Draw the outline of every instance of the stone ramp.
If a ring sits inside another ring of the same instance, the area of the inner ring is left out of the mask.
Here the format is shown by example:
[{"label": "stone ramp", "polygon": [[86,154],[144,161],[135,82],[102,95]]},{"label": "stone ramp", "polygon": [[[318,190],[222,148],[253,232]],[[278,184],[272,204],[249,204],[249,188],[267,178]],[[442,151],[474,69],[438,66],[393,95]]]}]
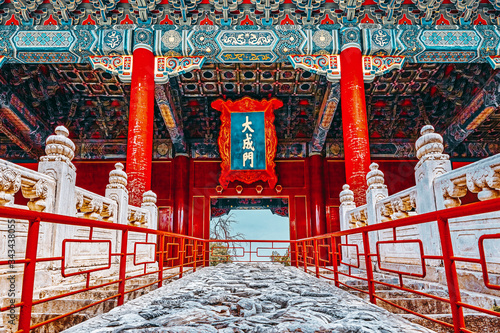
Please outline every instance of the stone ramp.
[{"label": "stone ramp", "polygon": [[135,332],[193,333],[214,332],[327,332],[350,333],[413,333],[434,332],[416,324],[408,322],[400,317],[294,268],[272,263],[258,264],[238,264],[232,263],[205,268],[129,302],[106,313],[63,331],[67,333],[86,332],[102,333]]}]

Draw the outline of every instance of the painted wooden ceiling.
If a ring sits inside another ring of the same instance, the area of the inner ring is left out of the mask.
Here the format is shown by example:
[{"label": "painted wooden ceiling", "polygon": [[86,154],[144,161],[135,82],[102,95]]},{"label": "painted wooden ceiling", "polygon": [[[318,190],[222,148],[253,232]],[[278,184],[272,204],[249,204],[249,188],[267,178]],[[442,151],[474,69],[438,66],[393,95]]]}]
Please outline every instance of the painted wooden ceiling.
[{"label": "painted wooden ceiling", "polygon": [[[220,126],[219,113],[210,107],[210,103],[217,98],[237,99],[246,96],[261,98],[278,97],[285,105],[276,111],[276,126],[279,142],[291,144],[310,142],[323,100],[329,89],[329,84],[325,78],[293,67],[289,63],[254,64],[212,64],[170,80],[168,91],[188,143],[216,143]],[[73,140],[94,145],[105,145],[118,156],[126,143],[130,85],[122,83],[117,77],[99,70],[94,70],[87,64],[33,65],[6,64],[0,71],[0,78],[4,90],[9,89],[22,101],[38,121],[50,132],[59,124],[67,126]],[[426,123],[432,124],[438,132],[444,133],[457,119],[471,103],[474,98],[497,73],[487,64],[410,64],[405,65],[401,70],[394,70],[365,85],[370,137],[372,142],[390,143],[402,142],[414,144],[419,130]],[[479,157],[495,153],[500,141],[500,112],[497,108],[461,143],[447,153],[461,157]],[[7,135],[0,135],[0,156],[15,159],[29,158],[16,149],[13,141]],[[167,145],[170,137],[160,112],[155,107],[155,140]],[[342,140],[340,103],[329,131],[327,140],[336,142]],[[104,157],[93,154],[79,156],[91,159]]]}]

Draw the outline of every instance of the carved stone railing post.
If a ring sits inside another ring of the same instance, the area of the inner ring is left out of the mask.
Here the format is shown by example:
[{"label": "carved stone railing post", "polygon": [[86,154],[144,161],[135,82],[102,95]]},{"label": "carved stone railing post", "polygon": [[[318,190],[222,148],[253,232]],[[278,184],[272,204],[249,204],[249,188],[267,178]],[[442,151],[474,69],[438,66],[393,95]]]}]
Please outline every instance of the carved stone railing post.
[{"label": "carved stone railing post", "polygon": [[125,166],[121,163],[115,163],[115,170],[112,170],[109,174],[109,184],[106,186],[105,197],[113,200],[117,203],[118,207],[116,222],[120,224],[128,224],[128,191],[126,187],[127,185],[127,174],[123,170]]},{"label": "carved stone railing post", "polygon": [[[415,145],[417,152],[417,157],[419,160],[415,168],[415,177],[417,194],[416,197],[416,210],[418,215],[436,210],[436,196],[434,190],[434,179],[440,175],[447,173],[451,170],[451,163],[447,154],[443,154],[444,149],[442,136],[434,132],[434,128],[430,125],[426,125],[421,130],[421,135]],[[435,254],[440,248],[438,228],[436,224],[427,223],[419,225],[419,231],[421,239],[424,240],[424,252],[428,255]]]},{"label": "carved stone railing post", "polygon": [[366,195],[367,205],[368,225],[382,222],[380,216],[377,212],[376,207],[376,203],[382,199],[386,198],[388,195],[388,191],[387,187],[384,182],[384,176],[383,172],[378,169],[378,164],[373,162],[370,166],[370,170],[366,176],[368,188]]},{"label": "carved stone railing post", "polygon": [[[55,181],[55,193],[53,213],[70,216],[76,216],[76,169],[72,162],[74,156],[75,146],[73,142],[68,138],[70,132],[63,126],[58,126],[55,130],[56,134],[47,137],[45,151],[47,155],[41,157],[38,167],[39,172],[52,177]],[[52,256],[58,256],[62,254],[62,240],[73,235],[75,227],[62,225],[51,225],[51,231],[48,231],[44,237],[48,237],[43,242],[50,251]]]},{"label": "carved stone railing post", "polygon": [[152,191],[148,191],[143,194],[143,201],[141,207],[142,208],[147,209],[150,213],[150,218],[148,222],[147,228],[157,230],[158,228],[158,209],[156,205],[157,199],[157,195]]},{"label": "carved stone railing post", "polygon": [[350,229],[350,217],[347,213],[352,210],[356,208],[354,200],[354,193],[350,189],[348,184],[343,185],[343,189],[340,193],[339,197],[341,204],[339,208],[340,224],[341,231]]},{"label": "carved stone railing post", "polygon": [[[384,183],[384,176],[383,172],[378,169],[379,165],[376,163],[372,163],[370,166],[370,170],[367,174],[366,177],[368,188],[366,193],[367,207],[367,219],[368,225],[379,223],[381,222],[380,215],[377,211],[376,207],[376,203],[380,200],[385,199],[388,195],[388,191],[387,187]],[[376,250],[376,243],[380,237],[378,232],[370,232],[369,235],[370,246],[373,252]]]},{"label": "carved stone railing post", "polygon": [[417,192],[416,203],[418,215],[436,210],[436,203],[433,184],[436,177],[451,171],[451,163],[447,154],[443,154],[444,149],[442,136],[434,132],[434,128],[430,125],[426,125],[421,130],[421,135],[415,145],[417,152],[417,157],[419,160],[415,168],[415,177]]},{"label": "carved stone railing post", "polygon": [[38,171],[52,177],[56,180],[56,188],[54,213],[59,214],[72,216],[76,216],[76,195],[75,193],[76,169],[72,162],[74,156],[75,146],[73,142],[68,137],[70,132],[63,126],[58,126],[55,130],[56,135],[52,135],[47,138],[45,151],[47,155],[40,158]]}]

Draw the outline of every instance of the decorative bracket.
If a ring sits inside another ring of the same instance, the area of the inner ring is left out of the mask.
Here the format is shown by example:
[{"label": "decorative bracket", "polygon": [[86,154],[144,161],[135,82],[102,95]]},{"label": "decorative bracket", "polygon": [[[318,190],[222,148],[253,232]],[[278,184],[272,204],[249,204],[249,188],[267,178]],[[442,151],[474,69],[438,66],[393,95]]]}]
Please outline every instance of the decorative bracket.
[{"label": "decorative bracket", "polygon": [[331,83],[329,89],[330,89],[329,93],[325,95],[324,101],[323,101],[319,115],[318,121],[314,130],[312,139],[310,143],[310,151],[316,153],[320,153],[323,149],[326,140],[327,134],[331,126],[338,104],[340,100],[340,83]]},{"label": "decorative bracket", "polygon": [[372,82],[376,76],[380,76],[385,74],[389,72],[394,69],[401,69],[405,61],[405,56],[362,56],[364,82]]},{"label": "decorative bracket", "polygon": [[[487,56],[486,59],[490,65],[491,65],[493,69],[499,69],[500,67],[500,56]],[[1,63],[1,58],[0,60],[0,65]]]},{"label": "decorative bracket", "polygon": [[160,84],[167,83],[170,77],[178,76],[196,69],[201,69],[205,61],[206,60],[204,56],[178,57],[155,57],[155,82]]},{"label": "decorative bracket", "polygon": [[340,80],[341,67],[339,55],[295,55],[291,56],[288,56],[288,58],[294,68],[300,68],[313,73],[322,75],[326,75],[328,81],[332,82],[336,82]]},{"label": "decorative bracket", "polygon": [[121,55],[117,56],[89,56],[90,63],[94,69],[101,69],[109,73],[114,75],[118,75],[122,82],[131,82],[133,60],[133,56],[129,55],[126,56]]},{"label": "decorative bracket", "polygon": [[[338,82],[341,77],[341,68],[340,55],[296,55],[292,56],[287,56],[294,68],[300,68],[316,74],[326,75],[328,81],[333,82]],[[394,69],[401,69],[405,61],[405,56],[362,56],[364,82],[371,82],[377,76],[381,76]],[[500,56],[498,60],[498,66],[500,66]]]}]

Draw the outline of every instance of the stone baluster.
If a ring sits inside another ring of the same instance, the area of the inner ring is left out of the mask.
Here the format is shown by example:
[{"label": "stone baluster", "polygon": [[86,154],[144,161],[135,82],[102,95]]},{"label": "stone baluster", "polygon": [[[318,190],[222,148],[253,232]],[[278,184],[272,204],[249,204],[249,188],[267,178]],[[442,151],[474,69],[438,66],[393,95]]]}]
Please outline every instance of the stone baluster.
[{"label": "stone baluster", "polygon": [[[416,142],[417,157],[419,161],[415,167],[416,194],[416,210],[418,215],[436,210],[436,194],[434,190],[434,178],[451,171],[451,163],[447,154],[443,154],[444,148],[442,135],[434,132],[434,128],[430,125],[426,125],[420,130],[421,135]],[[424,243],[424,253],[428,255],[437,254],[440,248],[439,241],[439,234],[436,224],[425,223],[418,226],[420,236]],[[439,261],[434,261],[429,263],[435,265],[439,264]]]},{"label": "stone baluster", "polygon": [[341,231],[350,229],[349,224],[350,218],[347,213],[352,210],[356,208],[354,200],[354,193],[350,189],[348,184],[343,185],[343,189],[340,193],[339,198],[341,203],[339,208],[339,212],[340,222]]},{"label": "stone baluster", "polygon": [[76,175],[76,169],[72,162],[74,156],[75,146],[73,142],[68,137],[70,132],[63,126],[58,126],[55,130],[56,134],[47,137],[45,151],[47,155],[41,157],[39,162],[38,171],[52,177],[56,180],[56,189],[54,213],[71,216],[76,216],[76,191],[75,187]]},{"label": "stone baluster", "polygon": [[384,176],[383,172],[378,169],[379,165],[376,163],[372,163],[370,166],[370,170],[367,174],[366,177],[368,188],[366,195],[367,199],[367,209],[368,225],[382,222],[382,218],[376,210],[376,203],[382,199],[386,198],[388,195],[388,191],[387,187],[384,182]]},{"label": "stone baluster", "polygon": [[[72,216],[76,216],[77,212],[76,183],[76,169],[72,162],[74,156],[75,146],[73,142],[68,138],[70,132],[63,126],[58,126],[55,130],[56,134],[48,137],[46,141],[46,145],[45,149],[46,155],[41,157],[38,167],[38,171],[52,177],[56,183],[55,196],[53,209],[53,213],[63,215]],[[43,233],[47,239],[43,240],[44,248],[48,250],[47,256],[58,256],[62,255],[62,240],[73,237],[76,228],[72,226],[62,225],[51,225],[49,229]]]},{"label": "stone baluster", "polygon": [[127,174],[123,170],[125,166],[121,163],[115,163],[115,169],[109,173],[109,184],[106,186],[105,197],[113,200],[117,203],[118,207],[117,213],[117,217],[116,221],[120,224],[128,224],[128,201],[129,197],[127,187]]},{"label": "stone baluster", "polygon": [[419,160],[415,168],[415,178],[417,191],[416,204],[416,209],[418,214],[430,212],[436,210],[436,201],[433,184],[436,177],[451,171],[451,163],[447,154],[443,154],[444,149],[442,136],[434,132],[434,128],[430,125],[426,125],[421,130],[421,135],[415,145],[417,152],[417,157]]},{"label": "stone baluster", "polygon": [[[370,170],[366,175],[366,179],[368,187],[366,194],[367,206],[367,224],[370,225],[381,222],[382,218],[376,208],[376,203],[380,200],[385,199],[388,195],[388,190],[384,180],[384,176],[383,172],[378,169],[379,165],[377,163],[373,163],[369,166]],[[370,246],[372,251],[376,251],[376,243],[379,239],[380,236],[378,232],[369,233]]]},{"label": "stone baluster", "polygon": [[152,190],[145,192],[143,195],[143,201],[141,207],[142,208],[147,209],[150,213],[150,218],[148,222],[147,228],[153,229],[156,230],[158,229],[158,209],[156,205],[157,200],[157,196]]}]

